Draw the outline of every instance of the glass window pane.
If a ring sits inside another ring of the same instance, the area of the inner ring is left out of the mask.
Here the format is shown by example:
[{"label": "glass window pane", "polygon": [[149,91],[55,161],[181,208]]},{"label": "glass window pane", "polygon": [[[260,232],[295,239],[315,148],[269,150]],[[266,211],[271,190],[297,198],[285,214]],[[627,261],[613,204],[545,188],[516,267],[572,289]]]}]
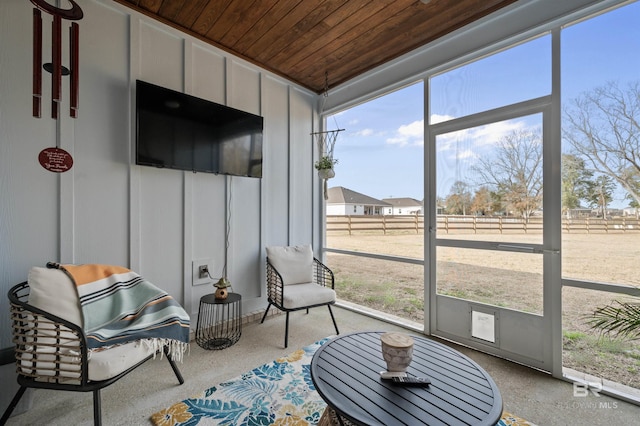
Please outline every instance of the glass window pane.
[{"label": "glass window pane", "polygon": [[[638,259],[640,259],[640,232],[623,232],[616,230],[606,233],[591,230],[591,232],[579,231],[575,233],[563,232],[562,268],[563,272],[563,277],[580,280],[610,283],[640,285],[640,271],[638,267]],[[577,227],[576,220],[564,222],[573,222],[570,226]]]},{"label": "glass window pane", "polygon": [[[337,138],[333,152],[334,158],[339,160],[335,167],[336,176],[327,182],[328,187],[326,205],[327,247],[337,249],[419,259],[424,257],[424,220],[423,216],[424,178],[424,84],[419,82],[344,111],[327,118],[327,128],[344,128]],[[417,322],[422,327],[424,312],[424,269],[422,264],[418,265],[328,253],[326,257],[335,274],[338,298]]]},{"label": "glass window pane", "polygon": [[[614,383],[640,389],[640,342],[616,339],[601,335],[600,331],[594,330],[588,322],[596,309],[609,305],[619,307],[616,301],[639,303],[640,299],[627,296],[598,291],[568,287],[564,287],[563,292],[563,366],[571,370],[570,375],[574,377],[579,376],[581,372],[606,381],[607,386],[618,386]],[[638,392],[624,390],[630,395]]]},{"label": "glass window pane", "polygon": [[437,293],[441,294],[496,306],[505,307],[531,313],[542,314],[543,310],[543,267],[541,254],[507,252],[487,250],[481,250],[439,246],[436,250],[437,266],[436,281]]},{"label": "glass window pane", "polygon": [[[638,218],[640,202],[640,170],[637,160],[640,149],[640,131],[637,124],[640,119],[640,81],[637,71],[640,67],[640,56],[629,53],[640,50],[640,2],[634,2],[566,28],[562,32],[562,187],[562,275],[564,279],[640,286],[640,222]],[[635,390],[622,388],[622,392],[633,394],[640,388],[639,363],[640,346],[637,341],[611,339],[592,329],[588,321],[596,309],[620,301],[640,302],[638,298],[607,292],[565,287],[563,291],[563,365],[570,376],[586,375],[611,387],[630,386]]]},{"label": "glass window pane", "polygon": [[516,240],[531,234],[537,234],[537,242],[542,243],[542,154],[542,114],[527,116],[436,136],[436,189],[438,221],[438,236],[445,235],[449,238],[467,239],[463,234],[509,234],[509,239]]},{"label": "glass window pane", "polygon": [[[388,209],[393,206],[383,201],[390,198],[412,199],[421,202],[423,198],[424,166],[424,84],[420,82],[335,114],[327,118],[327,129],[345,128],[337,137],[333,153],[338,162],[335,166],[335,177],[327,182],[330,188],[344,188],[349,191],[346,198],[337,203],[328,199],[327,214],[353,214],[352,205],[358,205],[357,214],[393,214]],[[344,204],[348,206],[347,210],[341,209]],[[400,209],[406,211],[401,204]]]},{"label": "glass window pane", "polygon": [[[342,217],[332,217],[327,219],[327,247],[358,252],[362,252],[418,259],[424,259],[424,241],[422,216],[418,219],[419,232],[394,230],[391,226],[397,225],[399,221],[395,220],[388,226],[386,235],[382,230],[383,222],[382,218],[370,218],[366,223],[362,220],[349,220]],[[410,227],[416,227],[416,222],[410,218],[408,222],[403,222],[403,226]],[[351,233],[346,230],[350,225]]]},{"label": "glass window pane", "polygon": [[421,328],[424,321],[424,287],[423,266],[335,253],[326,253],[326,264],[334,271],[337,298],[415,322]]},{"label": "glass window pane", "polygon": [[592,281],[640,285],[640,265],[637,261],[640,250],[640,223],[638,219],[640,203],[640,166],[638,160],[640,149],[640,79],[636,70],[640,67],[640,57],[628,53],[640,50],[640,2],[635,2],[564,29],[562,33],[562,140],[563,278]]},{"label": "glass window pane", "polygon": [[430,123],[437,123],[547,95],[551,93],[551,36],[547,35],[539,38],[446,72],[430,79]]}]

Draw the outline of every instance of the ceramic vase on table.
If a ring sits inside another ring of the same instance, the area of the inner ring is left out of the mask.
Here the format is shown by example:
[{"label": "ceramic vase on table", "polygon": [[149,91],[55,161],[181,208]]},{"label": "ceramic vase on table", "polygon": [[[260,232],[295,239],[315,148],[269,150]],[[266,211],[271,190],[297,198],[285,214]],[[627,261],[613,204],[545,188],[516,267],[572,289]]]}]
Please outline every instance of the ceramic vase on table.
[{"label": "ceramic vase on table", "polygon": [[412,360],[414,342],[412,337],[404,333],[391,332],[385,333],[381,336],[382,355],[387,365],[387,371],[392,372],[405,372]]}]

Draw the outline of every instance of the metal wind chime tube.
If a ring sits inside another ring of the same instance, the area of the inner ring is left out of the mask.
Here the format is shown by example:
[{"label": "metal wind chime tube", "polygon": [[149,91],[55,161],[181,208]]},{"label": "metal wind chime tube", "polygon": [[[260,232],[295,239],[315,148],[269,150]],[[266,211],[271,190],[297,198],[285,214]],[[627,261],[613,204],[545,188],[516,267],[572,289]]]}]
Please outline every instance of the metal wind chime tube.
[{"label": "metal wind chime tube", "polygon": [[42,22],[41,11],[37,8],[33,10],[33,88],[33,116],[37,118],[41,117],[42,78]]},{"label": "metal wind chime tube", "polygon": [[61,32],[62,23],[60,16],[54,15],[53,19],[52,32],[52,93],[51,118],[56,119],[58,118],[58,106],[61,100],[62,71]]},{"label": "metal wind chime tube", "polygon": [[52,92],[51,117],[56,120],[59,115],[59,107],[62,100],[62,75],[70,75],[70,115],[73,119],[77,117],[79,98],[78,94],[79,88],[79,26],[75,21],[71,24],[69,33],[70,53],[70,65],[68,69],[62,66],[62,19],[74,21],[84,18],[82,10],[73,0],[67,0],[72,4],[72,9],[62,9],[52,6],[44,0],[30,0],[37,7],[33,13],[33,117],[41,118],[42,78],[42,70],[43,66],[42,59],[42,11],[46,12],[53,16],[51,46],[51,64],[44,64],[45,69],[51,72]]},{"label": "metal wind chime tube", "polygon": [[79,25],[75,22],[70,25],[70,71],[71,75],[70,98],[70,116],[73,118],[77,118],[78,114],[79,100]]}]

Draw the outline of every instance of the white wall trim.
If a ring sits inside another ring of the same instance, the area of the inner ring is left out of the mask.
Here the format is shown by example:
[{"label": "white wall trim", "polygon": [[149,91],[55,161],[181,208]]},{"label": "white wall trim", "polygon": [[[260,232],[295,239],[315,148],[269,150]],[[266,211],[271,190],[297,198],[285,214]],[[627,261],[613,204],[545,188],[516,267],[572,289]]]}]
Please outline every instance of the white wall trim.
[{"label": "white wall trim", "polygon": [[133,108],[135,96],[135,82],[140,74],[140,18],[129,14],[127,18],[129,22],[129,77],[129,129],[130,127],[129,138],[130,153],[129,160],[129,268],[133,270],[140,270],[141,264],[141,226],[140,219],[141,214],[140,197],[141,193],[140,182],[140,173],[138,168],[135,164],[135,155],[136,125],[135,108]]}]

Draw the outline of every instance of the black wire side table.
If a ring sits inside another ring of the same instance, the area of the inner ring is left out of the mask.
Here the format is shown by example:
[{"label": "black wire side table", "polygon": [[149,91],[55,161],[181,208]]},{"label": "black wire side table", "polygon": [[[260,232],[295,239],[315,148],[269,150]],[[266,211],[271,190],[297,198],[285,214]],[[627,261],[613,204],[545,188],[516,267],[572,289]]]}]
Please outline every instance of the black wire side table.
[{"label": "black wire side table", "polygon": [[196,341],[198,345],[204,349],[211,350],[218,350],[228,348],[237,342],[241,335],[242,324],[241,323],[241,295],[236,293],[229,293],[227,298],[223,299],[216,299],[214,293],[201,297],[200,301],[196,333]]}]

